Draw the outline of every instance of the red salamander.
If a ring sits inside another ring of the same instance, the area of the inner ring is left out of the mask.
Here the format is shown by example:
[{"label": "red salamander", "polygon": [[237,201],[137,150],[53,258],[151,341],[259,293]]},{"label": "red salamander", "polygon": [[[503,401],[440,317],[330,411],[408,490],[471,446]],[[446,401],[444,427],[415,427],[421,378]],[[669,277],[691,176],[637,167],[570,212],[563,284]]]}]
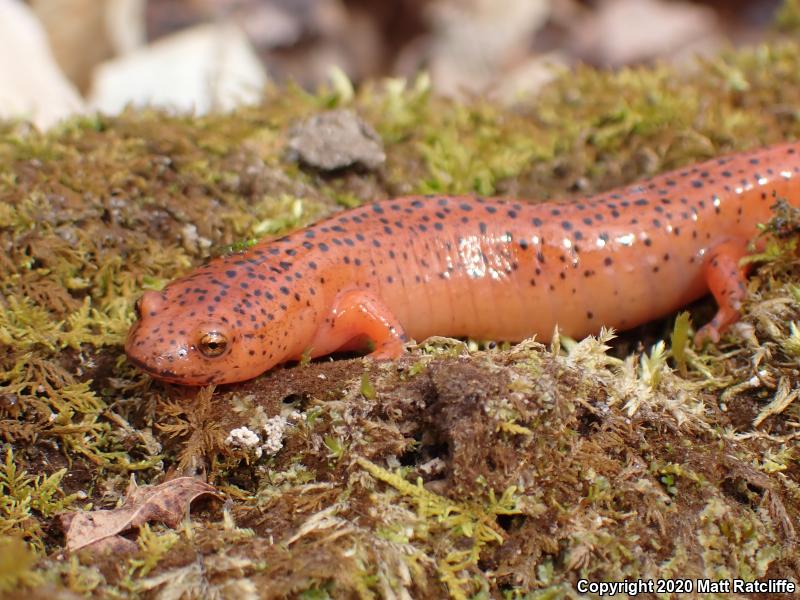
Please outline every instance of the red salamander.
[{"label": "red salamander", "polygon": [[247,380],[285,361],[371,345],[375,358],[397,357],[408,337],[421,340],[432,334],[515,341],[537,334],[539,340],[549,340],[555,327],[575,339],[598,331],[602,324],[624,330],[670,313],[711,291],[720,309],[697,337],[714,339],[737,318],[745,290],[745,275],[738,264],[759,223],[767,222],[777,197],[800,206],[800,142],[715,159],[618,189],[571,202],[530,203],[475,197],[406,197],[375,202],[333,216],[281,238],[259,243],[241,253],[222,257],[169,284],[162,292],[146,291],[137,303],[138,320],[130,330],[125,349],[131,361],[158,379],[193,385]]}]

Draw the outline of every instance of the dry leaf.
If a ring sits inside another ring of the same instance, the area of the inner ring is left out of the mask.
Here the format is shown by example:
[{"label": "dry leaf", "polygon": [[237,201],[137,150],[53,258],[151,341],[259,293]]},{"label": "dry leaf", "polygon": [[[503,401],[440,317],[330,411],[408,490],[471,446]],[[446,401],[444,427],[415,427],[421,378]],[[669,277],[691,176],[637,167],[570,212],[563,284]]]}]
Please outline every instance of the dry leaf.
[{"label": "dry leaf", "polygon": [[151,521],[158,521],[174,528],[180,523],[193,500],[202,495],[209,494],[221,499],[221,496],[214,487],[198,479],[190,477],[180,477],[155,486],[138,487],[132,482],[125,503],[118,509],[75,512],[61,515],[61,525],[65,532],[67,551],[74,551]]}]

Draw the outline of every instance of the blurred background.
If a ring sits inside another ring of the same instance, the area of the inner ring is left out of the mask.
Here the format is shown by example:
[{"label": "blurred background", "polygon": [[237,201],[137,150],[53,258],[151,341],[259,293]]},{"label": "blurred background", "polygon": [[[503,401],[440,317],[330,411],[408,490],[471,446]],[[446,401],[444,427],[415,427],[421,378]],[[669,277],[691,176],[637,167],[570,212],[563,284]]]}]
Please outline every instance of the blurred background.
[{"label": "blurred background", "polygon": [[44,128],[66,115],[98,109],[112,114],[129,105],[153,104],[200,113],[257,101],[264,84],[292,81],[311,90],[335,77],[355,84],[379,77],[409,77],[423,70],[431,76],[435,93],[451,95],[489,94],[506,103],[535,92],[558,72],[579,62],[613,68],[659,60],[691,67],[690,56],[715,52],[729,45],[757,42],[770,34],[785,2],[777,0],[167,0],[0,0],[0,116],[26,118]]}]

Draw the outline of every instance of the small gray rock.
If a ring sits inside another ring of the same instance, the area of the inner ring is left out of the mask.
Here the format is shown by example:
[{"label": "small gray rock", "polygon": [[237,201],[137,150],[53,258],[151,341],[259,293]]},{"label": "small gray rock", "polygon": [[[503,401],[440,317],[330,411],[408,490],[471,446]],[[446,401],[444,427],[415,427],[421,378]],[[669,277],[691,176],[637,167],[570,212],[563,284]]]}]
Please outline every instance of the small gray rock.
[{"label": "small gray rock", "polygon": [[356,165],[360,165],[368,169],[375,169],[384,163],[386,158],[381,139],[374,129],[352,111],[342,109],[323,113],[306,120],[292,129],[288,145],[288,152],[290,160],[298,160],[307,165],[325,171],[330,171]]}]

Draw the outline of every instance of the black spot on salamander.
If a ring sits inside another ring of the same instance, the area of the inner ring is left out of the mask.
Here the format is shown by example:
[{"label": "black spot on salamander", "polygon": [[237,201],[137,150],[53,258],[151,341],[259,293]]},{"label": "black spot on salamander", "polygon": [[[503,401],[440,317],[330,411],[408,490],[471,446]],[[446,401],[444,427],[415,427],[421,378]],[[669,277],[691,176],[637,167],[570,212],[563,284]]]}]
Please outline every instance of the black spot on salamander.
[{"label": "black spot on salamander", "polygon": [[225,270],[225,275],[229,278],[235,278],[236,276],[236,271],[232,270],[227,270],[226,272]]},{"label": "black spot on salamander", "polygon": [[691,185],[695,188],[699,188],[703,187],[704,183],[700,180],[693,180],[691,183]]},{"label": "black spot on salamander", "polygon": [[534,217],[532,220],[532,224],[537,227],[540,227],[543,223],[543,222],[540,218]]},{"label": "black spot on salamander", "polygon": [[605,266],[609,266],[613,264],[613,262],[612,258],[607,256],[607,257],[604,258],[604,264]]}]

